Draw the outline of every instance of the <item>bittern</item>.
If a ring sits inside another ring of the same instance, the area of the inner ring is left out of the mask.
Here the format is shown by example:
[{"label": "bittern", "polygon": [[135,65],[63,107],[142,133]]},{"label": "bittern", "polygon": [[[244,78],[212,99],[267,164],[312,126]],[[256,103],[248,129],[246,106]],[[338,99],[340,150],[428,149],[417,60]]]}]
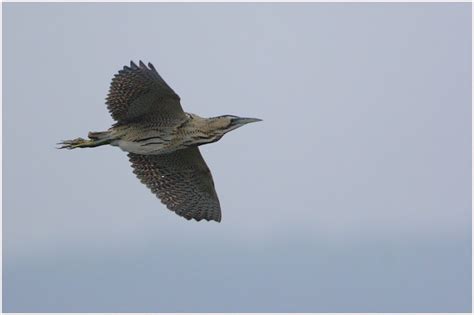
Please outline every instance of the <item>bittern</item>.
[{"label": "bittern", "polygon": [[117,146],[127,153],[135,174],[170,210],[187,219],[221,221],[221,209],[211,173],[200,152],[198,146],[218,141],[228,132],[249,123],[260,121],[256,118],[245,118],[229,115],[207,118],[183,111],[179,97],[162,78],[150,62],[147,67],[141,60],[138,66],[132,61],[130,67],[126,66],[116,74],[112,80],[106,101],[107,107],[116,123],[105,132],[89,132],[88,139],[79,138],[60,142],[60,149],[90,148],[105,145]]}]

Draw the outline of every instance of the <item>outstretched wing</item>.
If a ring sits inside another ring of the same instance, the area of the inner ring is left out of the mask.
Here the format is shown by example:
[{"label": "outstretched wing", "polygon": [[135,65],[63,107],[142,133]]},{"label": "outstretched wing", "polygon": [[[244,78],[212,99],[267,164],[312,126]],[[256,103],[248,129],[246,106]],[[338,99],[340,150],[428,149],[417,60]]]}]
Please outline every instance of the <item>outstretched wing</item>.
[{"label": "outstretched wing", "polygon": [[180,98],[167,84],[161,77],[150,62],[147,67],[141,60],[138,67],[132,60],[130,67],[126,66],[115,75],[111,83],[108,95],[106,99],[107,106],[113,118],[118,122],[129,122],[152,117],[164,120],[182,119],[185,115],[180,103]]},{"label": "outstretched wing", "polygon": [[142,183],[146,185],[153,193],[157,195],[166,206],[173,211],[189,220],[194,219],[198,221],[202,219],[220,222],[221,218],[220,204],[215,189],[211,173],[197,147],[191,147],[168,154],[158,155],[142,155],[131,153],[128,154],[131,163],[135,173]]}]

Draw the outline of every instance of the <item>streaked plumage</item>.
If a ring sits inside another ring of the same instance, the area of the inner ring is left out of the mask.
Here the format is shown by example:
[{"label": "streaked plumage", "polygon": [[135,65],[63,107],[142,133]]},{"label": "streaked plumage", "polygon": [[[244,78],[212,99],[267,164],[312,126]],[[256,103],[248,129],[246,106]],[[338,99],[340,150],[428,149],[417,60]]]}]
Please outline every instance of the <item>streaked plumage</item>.
[{"label": "streaked plumage", "polygon": [[227,115],[210,118],[203,118],[191,113],[185,113],[181,106],[179,97],[161,77],[150,62],[147,67],[141,60],[138,66],[132,61],[130,67],[126,66],[114,76],[106,101],[107,107],[116,122],[107,132],[89,132],[90,141],[80,138],[61,142],[61,147],[66,149],[93,147],[109,144],[118,147],[127,152],[135,174],[168,208],[187,219],[221,221],[221,210],[211,173],[200,153],[198,146],[217,141],[226,133],[248,123],[261,120]]}]

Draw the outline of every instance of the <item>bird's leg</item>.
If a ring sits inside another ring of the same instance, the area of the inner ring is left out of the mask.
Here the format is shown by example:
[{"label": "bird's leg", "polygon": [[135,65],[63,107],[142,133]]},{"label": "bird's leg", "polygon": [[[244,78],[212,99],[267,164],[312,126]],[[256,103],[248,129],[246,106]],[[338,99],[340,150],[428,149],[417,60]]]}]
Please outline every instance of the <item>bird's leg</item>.
[{"label": "bird's leg", "polygon": [[57,148],[60,149],[70,149],[81,148],[94,147],[106,144],[105,141],[101,141],[101,140],[97,141],[93,140],[88,140],[81,138],[75,138],[77,139],[69,140],[64,140],[57,144],[61,146]]}]

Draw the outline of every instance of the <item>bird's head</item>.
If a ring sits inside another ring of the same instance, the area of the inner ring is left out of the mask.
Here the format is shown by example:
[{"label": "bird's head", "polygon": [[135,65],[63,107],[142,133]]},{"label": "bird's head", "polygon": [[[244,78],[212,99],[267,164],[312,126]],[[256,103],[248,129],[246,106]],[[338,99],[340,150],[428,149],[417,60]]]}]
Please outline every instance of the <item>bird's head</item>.
[{"label": "bird's head", "polygon": [[214,134],[215,138],[214,142],[215,141],[219,140],[223,135],[244,125],[255,122],[261,121],[261,119],[255,118],[248,118],[240,117],[232,115],[225,115],[209,118],[207,120],[209,131]]}]

